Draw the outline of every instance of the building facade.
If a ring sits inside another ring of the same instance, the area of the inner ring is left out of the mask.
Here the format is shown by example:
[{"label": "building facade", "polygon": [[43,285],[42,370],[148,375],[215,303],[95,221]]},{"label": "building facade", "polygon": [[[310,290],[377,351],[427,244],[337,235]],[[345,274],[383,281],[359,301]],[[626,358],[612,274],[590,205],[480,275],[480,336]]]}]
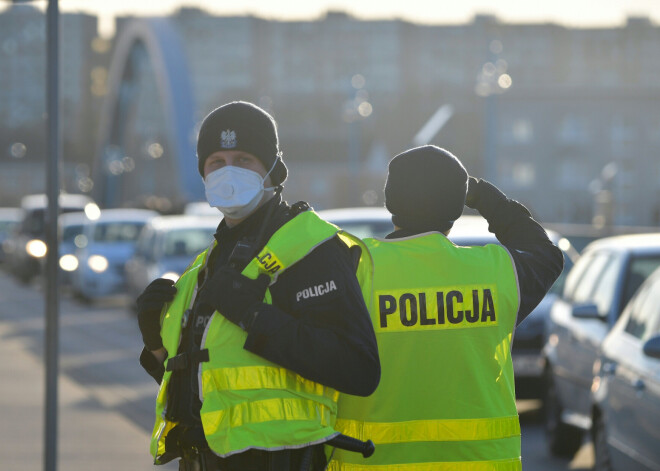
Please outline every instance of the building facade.
[{"label": "building facade", "polygon": [[[387,162],[392,156],[413,145],[413,139],[441,106],[450,110],[443,125],[429,140],[460,156],[471,174],[489,179],[513,197],[525,203],[540,220],[547,222],[599,223],[625,225],[657,225],[660,221],[660,60],[660,28],[644,18],[630,18],[620,27],[592,29],[570,28],[556,24],[509,24],[489,15],[476,15],[471,22],[458,25],[419,25],[399,20],[363,21],[341,12],[329,12],[321,18],[304,21],[274,21],[252,16],[217,17],[195,8],[183,8],[168,19],[181,41],[194,107],[188,145],[193,146],[201,119],[215,107],[237,98],[254,102],[272,112],[278,121],[284,160],[292,165],[284,196],[289,200],[307,199],[316,209],[383,203],[382,191]],[[169,131],[162,96],[155,92],[159,72],[149,65],[159,61],[147,53],[130,56],[142,63],[140,77],[130,83],[139,89],[122,144],[112,148],[119,162],[123,192],[112,204],[140,204],[153,196],[174,201],[173,207],[184,202],[167,183],[176,159],[195,159],[188,151],[183,157],[168,142]],[[20,79],[26,66],[36,76],[46,72],[35,57],[43,57],[43,25],[14,30],[3,25],[16,24],[7,11],[0,14],[0,55],[13,51],[13,63],[0,62],[1,81],[28,87]],[[44,91],[0,89],[0,122],[35,121],[43,110]],[[103,67],[91,74],[84,58],[91,53],[83,45],[67,65],[68,74],[78,72],[77,78],[63,79],[73,90],[62,94],[72,105],[90,98],[73,98],[74,90],[87,90],[103,77]],[[90,127],[102,118],[83,119],[75,135],[97,135]],[[76,45],[90,44],[95,33],[81,26]],[[117,24],[117,43],[132,18],[121,18]],[[97,148],[88,165],[104,165]],[[92,25],[95,19],[73,14],[81,24]],[[21,42],[33,29],[33,42]]]},{"label": "building facade", "polygon": [[[471,23],[460,25],[417,25],[398,20],[362,21],[337,11],[313,21],[268,21],[254,17],[216,18],[196,9],[183,9],[173,19],[183,33],[195,87],[197,120],[217,105],[233,99],[250,99],[273,111],[278,120],[285,156],[306,174],[303,182],[298,182],[293,171],[290,184],[293,193],[313,198],[320,207],[365,204],[364,196],[376,194],[382,204],[382,180],[388,158],[410,146],[413,137],[440,106],[450,104],[454,113],[431,142],[449,148],[465,161],[470,172],[490,179],[527,205],[541,220],[563,222],[590,222],[598,211],[599,195],[606,190],[613,197],[609,223],[647,225],[660,223],[660,83],[656,79],[660,66],[660,29],[643,18],[630,18],[622,27],[602,29],[576,29],[553,24],[507,24],[490,15],[477,15]],[[357,191],[341,191],[358,185]]]},{"label": "building facade", "polygon": [[[5,205],[17,204],[23,194],[44,192],[47,145],[46,138],[46,75],[47,71],[46,42],[46,12],[25,4],[13,4],[0,12],[0,169],[0,197]],[[97,17],[85,14],[62,14],[60,24],[60,90],[63,168],[67,170],[66,191],[79,192],[89,185],[88,178],[96,131],[96,111],[102,91],[103,57],[109,50],[97,36]]]}]

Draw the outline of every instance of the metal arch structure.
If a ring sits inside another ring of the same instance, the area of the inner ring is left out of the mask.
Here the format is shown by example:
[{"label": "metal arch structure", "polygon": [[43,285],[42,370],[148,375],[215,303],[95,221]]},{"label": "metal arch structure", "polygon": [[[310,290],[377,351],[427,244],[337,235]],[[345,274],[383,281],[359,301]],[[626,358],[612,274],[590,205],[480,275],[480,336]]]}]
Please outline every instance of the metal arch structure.
[{"label": "metal arch structure", "polygon": [[99,128],[99,136],[94,175],[95,189],[94,193],[98,202],[106,207],[118,206],[119,200],[119,176],[113,175],[106,170],[108,156],[106,150],[113,146],[124,148],[127,118],[133,107],[138,77],[139,61],[144,59],[145,52],[155,71],[157,92],[163,109],[168,143],[173,152],[174,166],[177,170],[170,183],[185,201],[204,200],[203,186],[197,168],[194,140],[194,103],[189,71],[181,38],[171,21],[165,18],[141,18],[131,20],[120,32],[110,64],[108,76],[108,90],[102,106]]}]

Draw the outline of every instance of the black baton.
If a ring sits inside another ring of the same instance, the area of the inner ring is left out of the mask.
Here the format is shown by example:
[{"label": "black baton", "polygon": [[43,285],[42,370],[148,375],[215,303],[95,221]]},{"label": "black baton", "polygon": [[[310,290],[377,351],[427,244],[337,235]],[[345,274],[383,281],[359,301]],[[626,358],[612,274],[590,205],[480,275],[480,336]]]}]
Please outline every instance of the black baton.
[{"label": "black baton", "polygon": [[365,459],[369,457],[375,452],[375,445],[371,440],[363,441],[343,434],[339,434],[327,442],[327,444],[335,447],[349,451],[361,453]]}]

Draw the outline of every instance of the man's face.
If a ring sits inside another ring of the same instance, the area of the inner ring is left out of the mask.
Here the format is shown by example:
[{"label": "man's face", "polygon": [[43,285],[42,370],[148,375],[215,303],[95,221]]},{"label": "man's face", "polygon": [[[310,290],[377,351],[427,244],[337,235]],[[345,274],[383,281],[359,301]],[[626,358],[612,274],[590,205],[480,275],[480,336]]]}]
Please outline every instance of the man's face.
[{"label": "man's face", "polygon": [[[204,166],[204,180],[212,172],[226,166],[233,166],[253,171],[259,174],[262,178],[265,177],[268,171],[260,160],[252,154],[246,152],[234,150],[227,150],[223,151],[217,151],[211,154],[206,160]],[[271,186],[270,175],[264,183],[265,188]]]}]

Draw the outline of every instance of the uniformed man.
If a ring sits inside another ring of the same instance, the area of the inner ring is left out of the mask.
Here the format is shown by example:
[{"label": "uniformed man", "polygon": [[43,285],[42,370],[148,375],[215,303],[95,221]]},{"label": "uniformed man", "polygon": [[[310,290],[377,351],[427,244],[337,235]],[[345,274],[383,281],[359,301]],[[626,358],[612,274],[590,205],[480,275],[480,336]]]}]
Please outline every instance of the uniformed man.
[{"label": "uniformed man", "polygon": [[216,109],[203,120],[197,143],[199,171],[203,178],[207,200],[224,214],[211,247],[199,255],[175,284],[162,278],[151,283],[137,300],[139,324],[145,347],[140,359],[143,366],[160,384],[151,447],[156,465],[181,457],[180,470],[321,470],[327,465],[322,444],[337,435],[334,428],[338,391],[363,396],[373,393],[379,381],[380,369],[374,332],[355,271],[361,255],[359,241],[319,218],[305,202],[289,206],[279,195],[288,172],[279,149],[276,123],[266,111],[248,102],[232,102]]},{"label": "uniformed man", "polygon": [[[563,269],[563,255],[523,205],[507,197],[489,182],[470,177],[459,160],[449,152],[435,146],[424,146],[406,151],[391,160],[385,190],[385,205],[391,213],[395,230],[384,239],[365,239],[374,262],[374,275],[368,292],[372,292],[371,318],[376,331],[383,375],[377,391],[366,399],[343,394],[340,398],[338,428],[347,434],[361,438],[371,438],[377,446],[374,455],[366,461],[358,455],[335,450],[330,470],[483,470],[512,471],[521,469],[520,427],[515,401],[514,380],[510,349],[514,329],[542,299]],[[481,247],[457,247],[446,236],[462,213],[464,205],[479,210],[502,245],[492,244]]]}]

